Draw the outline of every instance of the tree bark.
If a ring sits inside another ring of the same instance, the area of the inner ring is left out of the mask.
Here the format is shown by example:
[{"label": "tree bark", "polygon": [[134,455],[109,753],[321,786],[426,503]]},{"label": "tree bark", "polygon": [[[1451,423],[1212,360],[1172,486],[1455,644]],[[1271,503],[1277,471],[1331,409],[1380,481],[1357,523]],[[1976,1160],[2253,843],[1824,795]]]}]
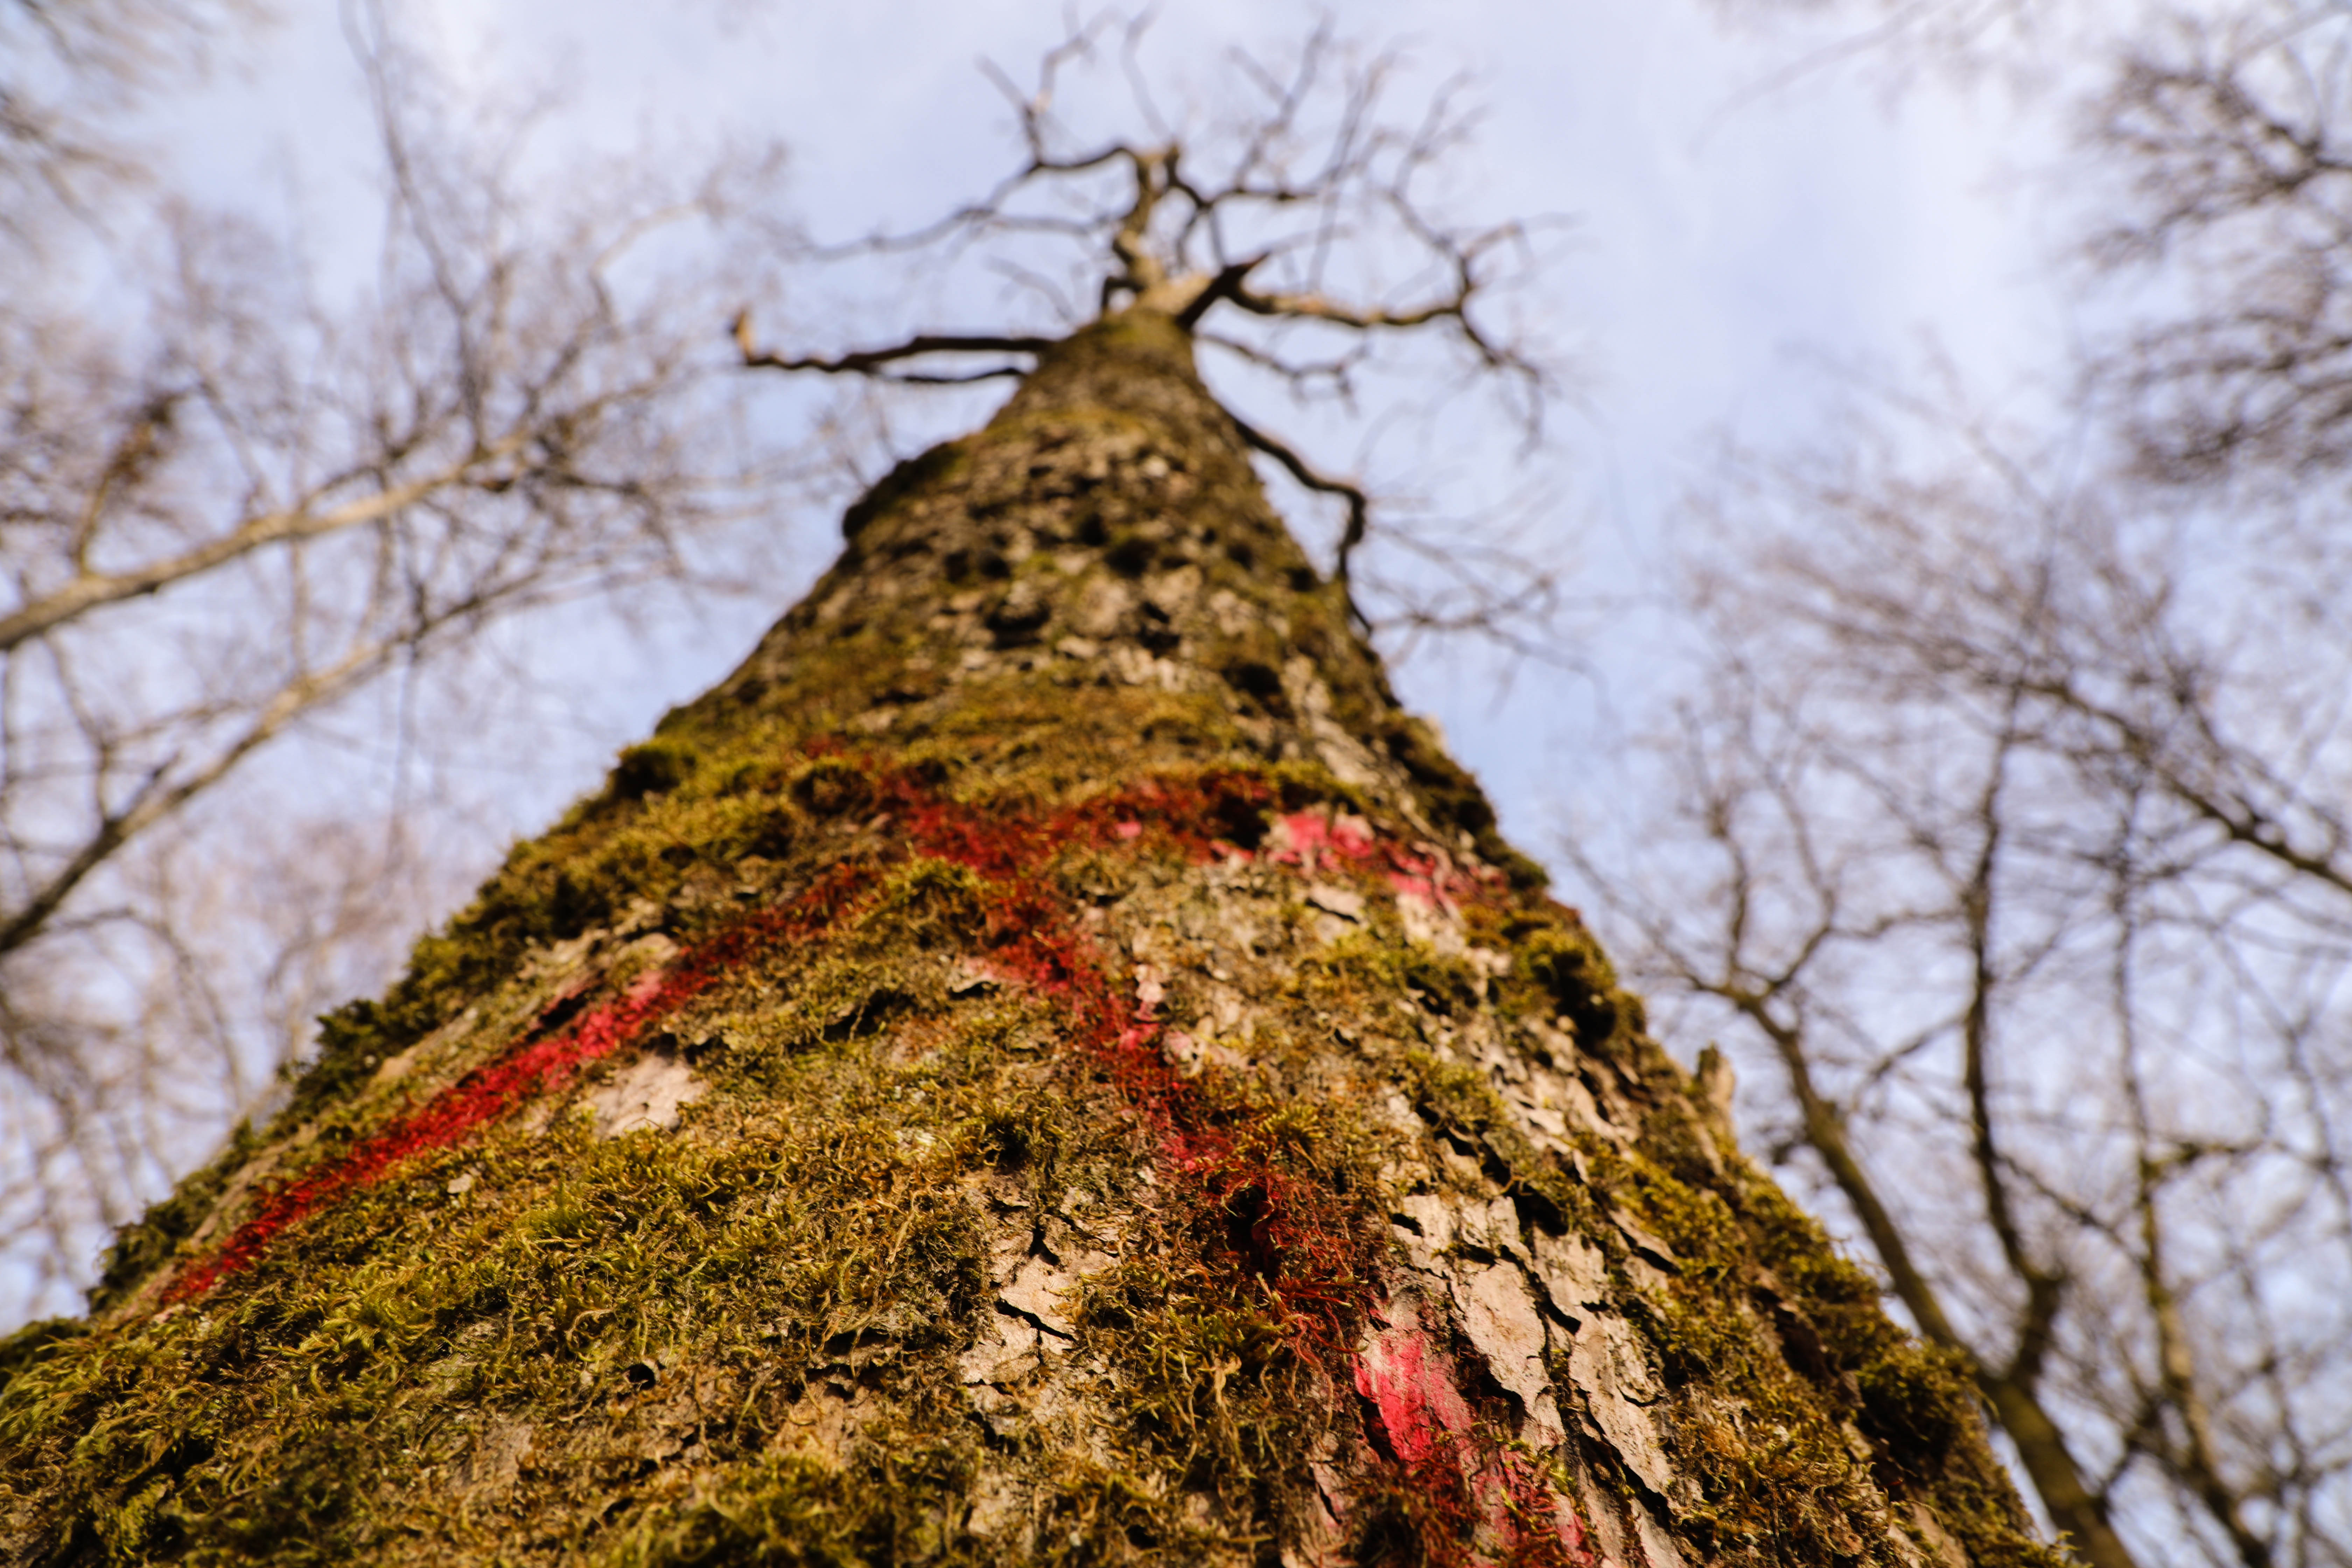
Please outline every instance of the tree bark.
[{"label": "tree bark", "polygon": [[1498,837],[1479,788],[1393,700],[1376,660],[1261,496],[1234,424],[1200,386],[1180,322],[1139,305],[1055,346],[986,429],[905,464],[849,511],[844,558],[733,676],[624,756],[605,789],[510,860],[386,998],[336,1014],[289,1105],[122,1237],[87,1320],[36,1326],[0,1353],[0,1556],[12,1563],[2015,1563],[2048,1562],[1987,1447],[1964,1367],[1892,1326],[1875,1290],[1735,1147],[1719,1109],[1663,1055],[1579,920]]}]

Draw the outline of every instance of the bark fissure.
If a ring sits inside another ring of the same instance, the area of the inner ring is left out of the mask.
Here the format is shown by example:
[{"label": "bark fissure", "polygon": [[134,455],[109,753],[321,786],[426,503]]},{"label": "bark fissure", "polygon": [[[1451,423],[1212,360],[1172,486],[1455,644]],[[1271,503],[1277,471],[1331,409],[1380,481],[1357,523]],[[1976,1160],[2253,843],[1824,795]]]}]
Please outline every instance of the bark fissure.
[{"label": "bark fissure", "polygon": [[385,998],[339,1013],[293,1104],[122,1239],[95,1312],[0,1359],[0,1551],[11,1561],[1538,1563],[2045,1562],[1984,1444],[1965,1365],[1894,1329],[1870,1285],[1731,1145],[1719,1114],[1658,1048],[1586,931],[1499,838],[1484,795],[1395,703],[1374,658],[1256,489],[1243,433],[1199,386],[1183,319],[1146,300],[1051,346],[988,428],[906,465],[851,510],[843,561],[729,679],[624,755],[606,788],[514,857]]}]

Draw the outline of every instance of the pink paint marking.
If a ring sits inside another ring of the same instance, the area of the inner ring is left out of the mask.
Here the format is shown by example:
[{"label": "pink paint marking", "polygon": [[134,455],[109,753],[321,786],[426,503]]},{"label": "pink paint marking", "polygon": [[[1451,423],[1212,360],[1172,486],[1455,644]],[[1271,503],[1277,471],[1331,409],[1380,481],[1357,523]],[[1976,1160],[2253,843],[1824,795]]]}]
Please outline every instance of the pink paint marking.
[{"label": "pink paint marking", "polygon": [[[878,776],[884,805],[914,850],[966,866],[1002,889],[991,968],[1071,1005],[1076,1043],[1104,1058],[1113,1078],[1160,1131],[1178,1167],[1201,1173],[1222,1172],[1230,1163],[1232,1139],[1188,1114],[1187,1094],[1157,1046],[1161,1026],[1149,1007],[1129,1011],[1114,993],[1099,956],[1037,873],[1066,843],[1140,840],[1150,826],[1199,858],[1244,854],[1214,831],[1217,825],[1263,808],[1269,797],[1263,782],[1240,773],[1148,781],[1043,820],[979,811],[940,798],[902,773]],[[871,886],[871,870],[840,866],[789,906],[749,917],[547,1039],[530,1037],[337,1158],[322,1162],[261,1197],[257,1210],[213,1256],[186,1268],[165,1290],[167,1302],[193,1297],[253,1263],[283,1230],[414,1155],[451,1146],[532,1097],[560,1088],[585,1066],[619,1049],[758,949],[815,934],[844,916]],[[1256,1230],[1276,1230],[1284,1206],[1271,1183],[1261,1183],[1267,1209]],[[1333,842],[1360,855],[1371,841],[1350,824]],[[804,749],[812,755],[837,754],[843,748],[820,744]]]},{"label": "pink paint marking", "polygon": [[1375,1405],[1391,1451],[1408,1467],[1423,1465],[1472,1427],[1472,1414],[1454,1383],[1450,1358],[1432,1342],[1411,1303],[1392,1304],[1387,1324],[1367,1337],[1356,1361],[1355,1380],[1358,1392]]},{"label": "pink paint marking", "polygon": [[1462,900],[1478,895],[1481,881],[1496,882],[1499,874],[1485,868],[1475,877],[1459,870],[1443,849],[1424,843],[1411,849],[1381,842],[1360,819],[1343,815],[1336,817],[1319,809],[1284,815],[1275,825],[1269,858],[1310,873],[1324,866],[1374,870],[1385,876],[1398,897],[1415,898],[1454,914]]},{"label": "pink paint marking", "polygon": [[[1540,1568],[1596,1568],[1597,1561],[1576,1511],[1527,1455],[1504,1447],[1476,1423],[1456,1381],[1452,1359],[1423,1326],[1415,1305],[1408,1300],[1390,1303],[1379,1326],[1365,1335],[1354,1362],[1356,1391],[1374,1406],[1390,1451],[1411,1480],[1433,1498],[1457,1498],[1495,1552],[1486,1561]],[[1431,1542],[1434,1561],[1472,1562],[1454,1542]]]},{"label": "pink paint marking", "polygon": [[[916,851],[960,862],[997,885],[1002,901],[992,921],[992,966],[1066,1005],[1070,1045],[1094,1058],[1157,1139],[1162,1169],[1187,1181],[1238,1221],[1237,1198],[1251,1196],[1244,1259],[1292,1326],[1308,1360],[1370,1306],[1370,1276],[1330,1235],[1329,1197],[1258,1163],[1237,1160],[1235,1138],[1167,1060],[1157,999],[1139,990],[1130,1001],[1040,870],[1057,847],[1073,843],[1170,841],[1201,859],[1253,858],[1214,830],[1235,805],[1261,811],[1268,802],[1264,784],[1243,774],[1186,781],[1148,781],[1040,823],[986,816],[908,789],[901,816]],[[1574,1511],[1526,1458],[1505,1447],[1476,1424],[1447,1356],[1403,1304],[1353,1357],[1354,1386],[1375,1405],[1394,1459],[1418,1482],[1437,1485],[1461,1500],[1503,1562],[1554,1568],[1591,1568],[1593,1560]],[[1276,819],[1266,858],[1310,872],[1321,864],[1381,871],[1398,893],[1447,908],[1500,885],[1499,873],[1464,876],[1441,848],[1385,846],[1358,820],[1304,811]],[[1448,1542],[1431,1542],[1435,1560],[1454,1561]]]},{"label": "pink paint marking", "polygon": [[[966,866],[996,888],[983,973],[1064,1003],[1071,1045],[1093,1058],[1159,1141],[1160,1159],[1235,1221],[1248,1217],[1243,1261],[1290,1323],[1308,1361],[1370,1307],[1370,1275],[1329,1194],[1238,1153],[1235,1138],[1194,1086],[1178,1077],[1160,1045],[1164,1026],[1150,999],[1126,1000],[1096,948],[1042,872],[1063,845],[1157,840],[1204,859],[1252,858],[1226,837],[1271,799],[1263,782],[1240,773],[1144,783],[1042,820],[980,812],[938,797],[905,775],[879,772],[876,781],[908,849]],[[813,939],[852,911],[874,885],[873,868],[841,865],[784,909],[753,914],[548,1038],[524,1040],[397,1122],[271,1193],[218,1253],[172,1282],[166,1300],[192,1297],[255,1260],[278,1232],[415,1153],[446,1147],[627,1044],[730,970],[787,941]],[[1476,1426],[1447,1357],[1407,1306],[1363,1342],[1353,1360],[1354,1385],[1376,1407],[1395,1459],[1419,1479],[1452,1475],[1451,1493],[1474,1504],[1487,1540],[1504,1544],[1508,1561],[1590,1568],[1581,1525],[1534,1469]],[[1360,821],[1305,811],[1278,819],[1268,858],[1309,871],[1320,864],[1383,871],[1398,893],[1445,903],[1483,890],[1440,850],[1384,846]],[[1531,1537],[1519,1525],[1549,1509],[1557,1529]],[[1448,1543],[1430,1542],[1442,1561],[1455,1561]]]},{"label": "pink paint marking", "polygon": [[[881,771],[875,780],[908,849],[964,865],[998,888],[987,968],[1067,1005],[1073,1045],[1095,1057],[1161,1141],[1163,1158],[1214,1192],[1254,1194],[1247,1241],[1275,1298],[1329,1331],[1352,1310],[1363,1289],[1318,1211],[1325,1205],[1288,1177],[1235,1162],[1234,1137],[1197,1104],[1198,1090],[1176,1076],[1159,1045],[1163,1026],[1154,1007],[1128,1005],[1111,984],[1103,960],[1040,872],[1065,844],[1139,841],[1149,833],[1202,859],[1248,857],[1218,830],[1264,810],[1271,798],[1264,782],[1242,773],[1147,781],[1043,819],[982,812],[940,797],[905,775]],[[415,1154],[452,1145],[532,1096],[558,1088],[584,1066],[618,1049],[739,963],[787,939],[813,937],[841,918],[871,889],[873,870],[842,866],[784,909],[752,915],[547,1040],[524,1040],[404,1118],[264,1196],[256,1212],[214,1257],[187,1269],[169,1289],[170,1300],[194,1295],[252,1262],[281,1230]],[[1352,865],[1382,856],[1394,867],[1417,865],[1404,851],[1385,848],[1359,823],[1309,811],[1282,819],[1292,844],[1275,858],[1302,864],[1325,852]]]}]

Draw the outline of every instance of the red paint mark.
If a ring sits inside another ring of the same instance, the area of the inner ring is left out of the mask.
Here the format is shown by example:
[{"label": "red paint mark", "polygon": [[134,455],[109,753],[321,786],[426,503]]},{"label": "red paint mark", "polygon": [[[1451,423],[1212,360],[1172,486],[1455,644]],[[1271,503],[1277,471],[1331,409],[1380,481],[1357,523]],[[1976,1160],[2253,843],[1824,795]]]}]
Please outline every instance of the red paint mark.
[{"label": "red paint mark", "polygon": [[184,1269],[163,1292],[165,1305],[195,1296],[257,1260],[278,1234],[331,1202],[384,1175],[393,1166],[412,1156],[454,1145],[532,1097],[561,1088],[586,1065],[615,1052],[755,952],[833,924],[874,880],[869,870],[837,867],[787,908],[751,914],[698,946],[667,969],[639,977],[623,992],[542,1039],[531,1029],[502,1057],[467,1076],[340,1156],[322,1162],[263,1194],[255,1211],[211,1257]]},{"label": "red paint mark", "polygon": [[[1526,1458],[1502,1447],[1475,1421],[1445,1357],[1413,1319],[1390,1324],[1358,1349],[1349,1336],[1372,1315],[1384,1249],[1354,1205],[1246,1151],[1244,1120],[1169,1064],[1154,1004],[1127,997],[1049,876],[1054,857],[1067,847],[1170,848],[1199,861],[1248,858],[1262,837],[1266,858],[1310,873],[1324,866],[1384,873],[1398,894],[1451,906],[1500,886],[1498,876],[1465,876],[1441,848],[1386,843],[1359,819],[1315,812],[1287,814],[1264,833],[1272,794],[1262,779],[1236,773],[1150,780],[1044,816],[976,808],[943,799],[907,773],[861,763],[875,779],[878,826],[895,826],[905,851],[962,865],[990,885],[982,972],[1054,1000],[1064,1007],[1066,1039],[1121,1096],[1157,1141],[1161,1168],[1191,1200],[1207,1252],[1223,1258],[1277,1313],[1305,1361],[1350,1364],[1356,1389],[1374,1406],[1392,1458],[1433,1510],[1423,1531],[1433,1561],[1456,1562],[1475,1522],[1513,1563],[1589,1565],[1581,1528]],[[817,940],[866,902],[877,877],[873,867],[839,866],[785,906],[748,915],[547,1037],[528,1030],[507,1052],[347,1152],[271,1190],[220,1250],[171,1282],[166,1302],[194,1297],[255,1261],[284,1229],[417,1154],[451,1146],[531,1098],[561,1088],[587,1065],[623,1048],[726,974],[788,943]],[[809,756],[846,756],[837,741],[803,747]],[[1530,1531],[1528,1522],[1548,1517],[1554,1528]]]},{"label": "red paint mark", "polygon": [[559,1035],[513,1051],[429,1100],[423,1109],[366,1139],[344,1156],[322,1163],[268,1194],[256,1211],[212,1257],[182,1273],[164,1294],[167,1304],[200,1293],[254,1261],[280,1231],[341,1195],[381,1176],[394,1163],[418,1152],[449,1146],[528,1097],[562,1083],[579,1067],[613,1052],[666,1000],[664,976],[653,975],[641,980],[619,997],[586,1014]]},{"label": "red paint mark", "polygon": [[1199,1084],[1178,1076],[1161,1047],[1162,1025],[1152,1005],[1126,996],[1047,874],[1054,854],[1066,847],[1122,843],[1174,849],[1200,861],[1248,855],[1236,840],[1260,838],[1273,792],[1250,773],[1213,772],[1190,777],[1149,779],[1044,817],[978,810],[940,799],[904,776],[885,772],[876,781],[915,852],[964,866],[992,884],[988,941],[992,965],[1065,1008],[1065,1041],[1116,1089],[1158,1141],[1160,1160],[1195,1200],[1210,1249],[1223,1254],[1270,1300],[1310,1362],[1344,1359],[1350,1325],[1372,1293],[1373,1268],[1383,1248],[1334,1194],[1244,1152],[1236,1127]]},{"label": "red paint mark", "polygon": [[[1469,1564],[1482,1538],[1486,1561],[1538,1568],[1593,1568],[1580,1521],[1533,1461],[1476,1422],[1445,1357],[1413,1320],[1391,1326],[1357,1353],[1343,1336],[1370,1314],[1381,1250],[1337,1196],[1244,1152],[1235,1121],[1219,1114],[1199,1084],[1177,1076],[1163,1052],[1155,997],[1129,1002],[1041,869],[1052,851],[1066,845],[1139,840],[1145,832],[1201,859],[1250,856],[1233,840],[1272,802],[1263,784],[1245,775],[1213,775],[1194,781],[1150,781],[1042,822],[971,816],[922,802],[903,814],[918,851],[961,863],[998,883],[992,937],[1000,968],[1066,1007],[1066,1041],[1091,1058],[1159,1140],[1161,1168],[1190,1192],[1209,1225],[1208,1245],[1262,1289],[1307,1362],[1349,1361],[1358,1391],[1373,1403],[1393,1458],[1427,1510],[1417,1522],[1430,1561]],[[1385,871],[1401,896],[1420,896],[1448,906],[1501,886],[1499,876],[1474,880],[1433,846],[1404,848],[1381,840],[1359,821],[1305,812],[1279,818],[1265,847],[1268,859],[1309,872],[1324,865]]]},{"label": "red paint mark", "polygon": [[[1064,844],[1142,840],[1148,817],[1161,837],[1197,857],[1234,850],[1223,836],[1249,825],[1270,796],[1262,782],[1247,775],[1213,773],[1185,780],[1150,780],[1045,818],[983,812],[940,799],[908,774],[886,770],[876,776],[884,819],[897,821],[913,851],[964,865],[1000,886],[991,919],[998,964],[1022,982],[1075,1003],[1082,1048],[1116,1044],[1127,1025],[1093,950],[1070,924],[1056,890],[1038,874]],[[756,952],[823,934],[864,897],[875,876],[872,869],[838,866],[782,910],[755,912],[697,946],[663,972],[542,1040],[529,1032],[504,1054],[340,1156],[323,1161],[260,1196],[256,1210],[212,1256],[185,1268],[163,1291],[165,1303],[185,1300],[252,1264],[286,1228],[417,1154],[451,1146],[532,1097],[562,1088],[583,1067],[621,1048]],[[1139,1040],[1123,1050],[1115,1078],[1139,1099],[1154,1098]],[[840,742],[825,737],[802,749],[809,756],[844,756]],[[1148,1058],[1167,1072],[1155,1048]]]}]

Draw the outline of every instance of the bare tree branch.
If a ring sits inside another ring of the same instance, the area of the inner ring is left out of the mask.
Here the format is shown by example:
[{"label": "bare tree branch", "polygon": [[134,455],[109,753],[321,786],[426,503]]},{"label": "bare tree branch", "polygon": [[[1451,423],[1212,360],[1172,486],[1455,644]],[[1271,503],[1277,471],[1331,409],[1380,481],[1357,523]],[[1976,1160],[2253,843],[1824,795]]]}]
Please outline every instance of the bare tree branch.
[{"label": "bare tree branch", "polygon": [[[956,258],[972,250],[1040,300],[1090,302],[1100,316],[1137,308],[1159,311],[1303,399],[1328,394],[1351,403],[1384,338],[1429,340],[1464,359],[1473,384],[1503,398],[1533,442],[1558,381],[1539,353],[1487,320],[1495,300],[1528,272],[1534,225],[1459,229],[1441,221],[1422,185],[1464,142],[1473,122],[1457,81],[1438,86],[1415,120],[1391,112],[1396,55],[1349,58],[1328,22],[1284,65],[1237,54],[1233,64],[1251,90],[1244,109],[1215,136],[1080,139],[1056,117],[1063,74],[1092,61],[1114,30],[1108,15],[1076,28],[1042,60],[1033,89],[989,67],[1017,119],[1021,163],[983,196],[927,225],[805,249],[803,260],[819,265],[895,257]],[[748,368],[866,376],[897,384],[958,385],[1013,373],[1003,363],[961,369],[967,356],[1034,355],[1061,333],[910,331],[885,348],[785,353],[757,343],[746,309],[733,321],[739,359]],[[1492,595],[1488,578],[1456,580],[1457,602],[1443,611],[1397,605],[1393,624],[1409,630],[1466,629],[1524,650],[1559,641],[1502,628],[1546,614],[1558,601],[1546,575],[1529,569]],[[1236,422],[1244,439],[1310,490],[1339,499],[1347,513],[1332,554],[1342,584],[1359,584],[1358,554],[1379,544],[1370,490],[1338,477],[1255,417]],[[1140,81],[1139,23],[1119,30],[1119,63],[1144,121],[1161,125]],[[1343,279],[1332,259],[1342,238],[1354,257],[1398,257],[1385,276],[1357,268]],[[1304,354],[1286,345],[1293,332],[1317,346]],[[1499,557],[1485,563],[1496,581],[1511,575]]]},{"label": "bare tree branch", "polygon": [[[110,220],[164,243],[152,270],[121,259],[119,319],[100,324],[41,288],[0,289],[0,1246],[16,1268],[35,1261],[42,1226],[55,1244],[113,1222],[258,1095],[342,986],[367,986],[425,910],[394,890],[434,876],[346,851],[353,885],[334,893],[359,912],[306,925],[241,876],[251,908],[165,874],[218,855],[213,837],[255,809],[247,784],[289,747],[320,747],[389,675],[436,687],[528,616],[605,595],[619,614],[631,589],[701,580],[698,552],[773,477],[719,432],[725,362],[705,342],[719,304],[704,247],[646,243],[701,225],[705,241],[768,165],[739,159],[687,185],[641,171],[583,185],[604,194],[568,211],[533,203],[513,179],[513,146],[452,141],[433,71],[362,7],[352,28],[384,158],[385,229],[374,292],[351,309],[323,309],[291,252],[252,218],[109,186]],[[68,30],[144,18],[236,19],[233,5],[107,0],[57,11]],[[323,831],[311,803],[270,831]],[[222,952],[214,931],[246,931],[251,951]],[[159,70],[179,37],[167,27],[151,41]],[[0,2],[0,51],[16,9]]]}]

